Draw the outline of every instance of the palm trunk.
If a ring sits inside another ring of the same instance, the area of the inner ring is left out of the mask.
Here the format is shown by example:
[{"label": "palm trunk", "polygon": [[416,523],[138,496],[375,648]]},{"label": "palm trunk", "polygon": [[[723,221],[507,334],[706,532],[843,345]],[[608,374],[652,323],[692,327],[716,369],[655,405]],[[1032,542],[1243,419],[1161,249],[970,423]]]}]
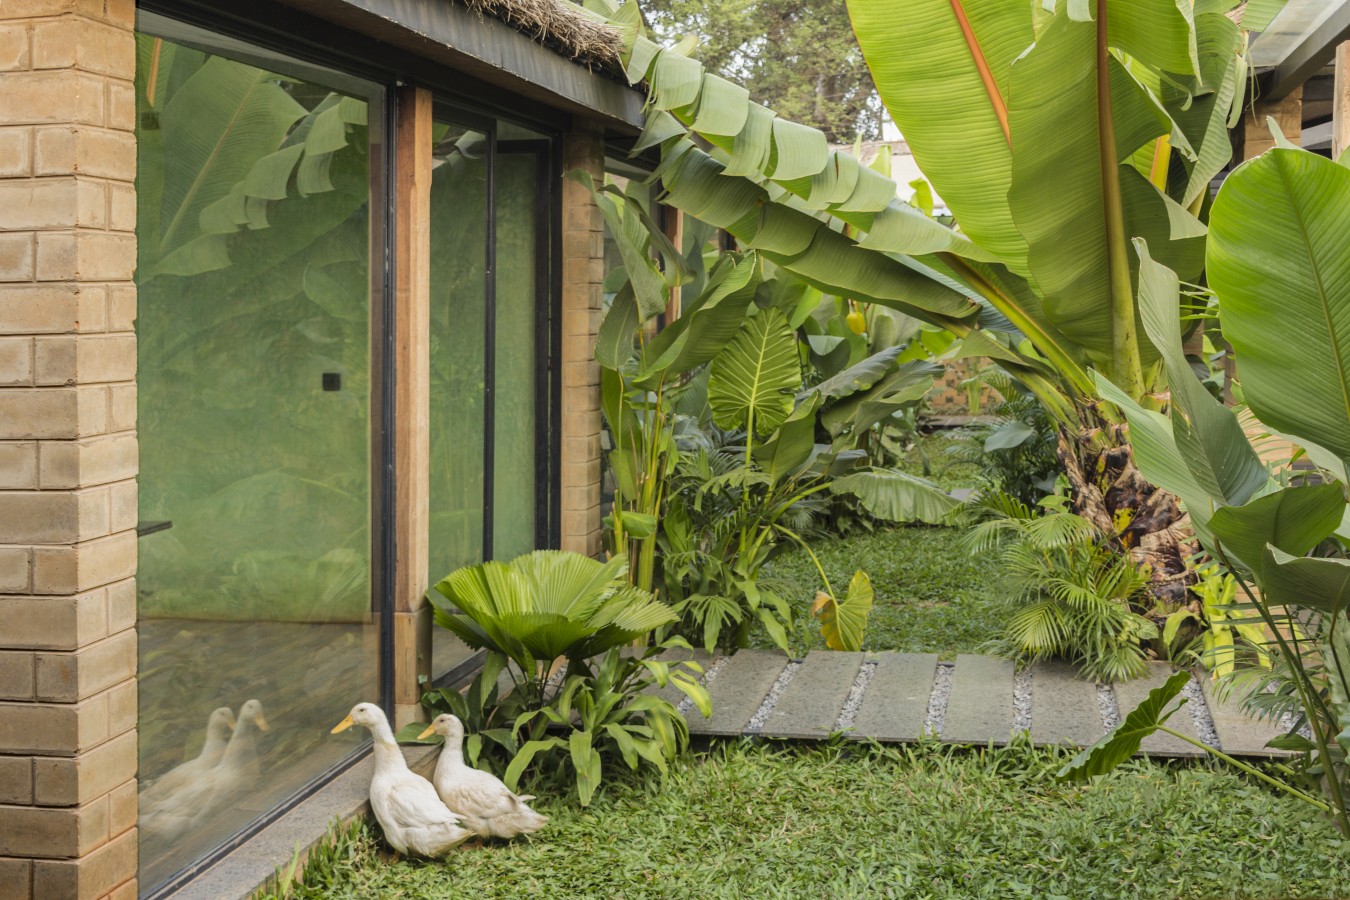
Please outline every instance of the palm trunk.
[{"label": "palm trunk", "polygon": [[1059,456],[1072,491],[1072,509],[1107,534],[1115,535],[1120,549],[1129,553],[1134,562],[1150,568],[1151,592],[1159,604],[1186,605],[1193,599],[1187,589],[1195,581],[1184,560],[1193,551],[1192,538],[1177,497],[1151,484],[1136,467],[1125,426],[1104,424],[1075,434],[1060,431]]}]

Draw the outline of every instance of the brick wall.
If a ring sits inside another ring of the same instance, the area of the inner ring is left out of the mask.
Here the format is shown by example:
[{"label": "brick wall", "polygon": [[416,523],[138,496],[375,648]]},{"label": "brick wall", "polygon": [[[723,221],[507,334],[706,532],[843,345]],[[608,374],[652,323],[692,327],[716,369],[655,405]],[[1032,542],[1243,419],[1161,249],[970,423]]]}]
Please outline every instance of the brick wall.
[{"label": "brick wall", "polygon": [[135,593],[137,498],[135,299],[134,3],[130,0],[0,0],[0,897],[68,898],[136,897],[136,672]]},{"label": "brick wall", "polygon": [[[600,368],[594,354],[595,340],[603,313],[604,248],[603,219],[585,186],[566,178],[563,188],[562,378],[562,548],[595,556],[601,552],[600,489]],[[602,133],[580,123],[563,137],[563,170],[584,169],[598,182],[603,178],[604,148]]]}]

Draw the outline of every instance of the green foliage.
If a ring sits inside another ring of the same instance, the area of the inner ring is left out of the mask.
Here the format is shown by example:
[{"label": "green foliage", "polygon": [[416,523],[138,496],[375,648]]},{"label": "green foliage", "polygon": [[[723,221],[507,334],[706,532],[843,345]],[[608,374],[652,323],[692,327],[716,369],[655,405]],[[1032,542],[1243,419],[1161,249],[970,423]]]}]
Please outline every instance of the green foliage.
[{"label": "green foliage", "polygon": [[998,652],[1026,661],[1058,657],[1075,661],[1084,677],[1106,682],[1124,680],[1141,675],[1145,669],[1145,642],[1157,637],[1157,628],[1140,612],[1147,600],[1148,575],[1126,556],[1119,553],[1105,536],[1087,521],[1063,509],[1063,498],[1051,496],[1039,513],[1008,494],[991,492],[974,498],[963,512],[971,526],[963,540],[970,553],[987,557],[996,553],[1001,567],[1011,574],[1016,591],[1008,605],[1009,616],[1004,637],[990,646]]},{"label": "green foliage", "polygon": [[310,854],[294,900],[362,900],[373,897],[438,897],[452,894],[486,898],[550,897],[859,898],[891,895],[964,900],[1017,897],[1137,897],[1143,900],[1268,900],[1273,897],[1340,897],[1350,895],[1350,877],[1343,863],[1344,841],[1326,824],[1308,821],[1300,806],[1244,776],[1197,765],[1131,760],[1089,788],[1057,782],[1053,773],[1071,757],[1070,751],[1015,746],[970,752],[930,743],[909,746],[839,745],[794,746],[730,741],[675,765],[663,786],[646,779],[617,779],[589,808],[579,808],[538,783],[533,805],[551,817],[548,840],[520,841],[456,855],[453,866],[389,859],[372,824],[341,833]]},{"label": "green foliage", "polygon": [[[670,664],[656,658],[662,651],[689,646],[676,638],[632,653],[626,647],[675,620],[671,610],[628,582],[626,559],[620,555],[604,563],[575,553],[537,551],[506,563],[492,561],[455,570],[430,592],[437,622],[476,649],[489,649],[484,668],[464,693],[443,689],[427,692],[421,700],[431,713],[451,712],[462,719],[468,733],[465,750],[470,764],[499,769],[513,790],[526,770],[559,767],[571,772],[582,806],[590,803],[603,780],[605,770],[621,763],[633,771],[648,763],[665,775],[670,762],[689,746],[687,723],[669,701],[643,691],[672,684],[689,696],[703,715],[711,715],[707,692],[696,682],[697,663]],[[399,738],[414,741],[420,726],[407,726]],[[552,680],[559,660],[567,664],[561,682]],[[511,686],[503,697],[498,678],[508,674]]]},{"label": "green foliage", "polygon": [[850,582],[847,595],[842,603],[824,592],[819,592],[811,611],[819,618],[822,636],[830,649],[856,652],[861,650],[867,619],[874,603],[874,593],[869,577],[860,569]]},{"label": "green foliage", "polygon": [[1059,777],[1071,781],[1083,781],[1109,772],[1138,752],[1143,739],[1159,730],[1186,702],[1185,697],[1175,706],[1170,706],[1171,701],[1178,697],[1191,677],[1190,672],[1176,672],[1162,685],[1150,691],[1149,695],[1114,728],[1097,743],[1083,751],[1060,770]]},{"label": "green foliage", "polygon": [[975,440],[958,444],[954,449],[960,460],[978,466],[981,473],[980,481],[986,488],[1012,495],[1025,504],[1032,505],[1054,490],[1061,468],[1058,452],[1058,434],[1040,402],[1005,373],[992,365],[969,380],[968,389],[978,390],[983,386],[989,386],[999,398],[992,405],[979,409],[981,414],[997,417],[997,424],[973,426],[966,429]]}]

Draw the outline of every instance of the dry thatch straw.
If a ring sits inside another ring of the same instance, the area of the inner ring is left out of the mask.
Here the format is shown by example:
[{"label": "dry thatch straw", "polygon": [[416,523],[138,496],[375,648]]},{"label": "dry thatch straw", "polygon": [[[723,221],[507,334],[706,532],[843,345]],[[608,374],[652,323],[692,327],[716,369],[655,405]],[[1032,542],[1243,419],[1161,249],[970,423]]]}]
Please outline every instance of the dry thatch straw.
[{"label": "dry thatch straw", "polygon": [[622,41],[618,30],[567,0],[460,0],[469,8],[505,22],[543,45],[586,65],[618,73],[623,70],[620,60]]}]

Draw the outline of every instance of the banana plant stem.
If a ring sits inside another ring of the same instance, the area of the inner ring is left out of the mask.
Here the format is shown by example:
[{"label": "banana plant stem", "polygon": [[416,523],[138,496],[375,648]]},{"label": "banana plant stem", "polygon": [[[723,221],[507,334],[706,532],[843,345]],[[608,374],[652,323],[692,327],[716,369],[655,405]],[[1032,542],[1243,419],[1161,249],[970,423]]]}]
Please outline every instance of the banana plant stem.
[{"label": "banana plant stem", "polygon": [[1326,813],[1333,813],[1332,807],[1323,801],[1286,783],[1273,778],[1257,769],[1230,756],[1194,738],[1161,724],[1158,730],[1180,739],[1218,758],[1240,770],[1311,805]]}]

